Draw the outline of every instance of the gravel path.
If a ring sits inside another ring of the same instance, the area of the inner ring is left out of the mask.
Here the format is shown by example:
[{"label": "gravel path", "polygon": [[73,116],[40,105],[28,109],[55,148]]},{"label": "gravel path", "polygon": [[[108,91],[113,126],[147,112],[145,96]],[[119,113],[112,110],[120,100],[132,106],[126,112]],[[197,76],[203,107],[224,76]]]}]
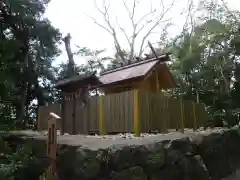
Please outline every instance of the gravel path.
[{"label": "gravel path", "polygon": [[[82,135],[58,135],[57,142],[58,140],[58,144],[64,144],[76,146],[81,146],[84,148],[95,150],[99,149],[103,149],[115,146],[119,147],[129,145],[145,145],[166,140],[174,140],[182,138],[187,137],[198,139],[202,137],[203,136],[208,135],[212,133],[218,133],[224,131],[224,129],[222,128],[215,128],[213,129],[201,130],[201,129],[195,132],[189,129],[185,129],[185,133],[182,133],[174,131],[169,131],[169,133],[163,134],[141,134],[141,137],[136,137],[135,138],[133,134],[124,134],[110,135],[102,136],[94,135],[96,136]],[[15,134],[22,135],[35,138],[38,139],[47,139],[47,132],[38,132],[32,131],[28,130],[30,131],[14,131],[11,133]]]}]

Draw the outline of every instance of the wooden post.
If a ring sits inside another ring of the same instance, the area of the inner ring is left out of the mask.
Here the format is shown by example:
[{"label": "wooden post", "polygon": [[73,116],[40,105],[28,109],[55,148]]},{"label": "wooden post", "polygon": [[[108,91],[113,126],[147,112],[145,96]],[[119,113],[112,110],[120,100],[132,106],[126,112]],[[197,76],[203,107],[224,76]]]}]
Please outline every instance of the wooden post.
[{"label": "wooden post", "polygon": [[72,109],[73,107],[72,116],[72,134],[75,135],[76,133],[76,94],[75,92],[72,94],[73,98],[73,106]]},{"label": "wooden post", "polygon": [[192,105],[193,109],[193,130],[196,131],[197,129],[196,115],[195,103],[193,101]]},{"label": "wooden post", "polygon": [[40,107],[38,107],[37,116],[37,130],[40,131],[41,130],[40,121]]},{"label": "wooden post", "polygon": [[103,96],[100,96],[99,103],[99,118],[100,122],[99,123],[99,127],[100,135],[104,135],[105,133],[105,129],[104,114],[104,109]]},{"label": "wooden post", "polygon": [[156,84],[157,92],[161,91],[160,90],[159,81],[158,72],[155,70]]},{"label": "wooden post", "polygon": [[184,107],[183,106],[182,99],[180,99],[180,108],[181,116],[180,117],[181,121],[180,124],[181,122],[181,126],[180,129],[181,127],[181,132],[184,133],[184,122],[183,109]]},{"label": "wooden post", "polygon": [[63,135],[65,131],[65,114],[66,100],[65,94],[62,92],[62,96],[61,107],[61,118],[62,116],[61,121],[61,132],[60,130],[61,134],[62,135]]},{"label": "wooden post", "polygon": [[60,117],[53,113],[50,113],[50,118],[48,121],[48,131],[47,148],[47,156],[50,160],[50,164],[46,172],[46,180],[56,180],[56,160],[57,142],[57,120],[61,119],[60,118]]},{"label": "wooden post", "polygon": [[135,102],[133,103],[134,109],[134,132],[135,136],[138,136],[139,137],[141,133],[140,130],[140,124],[139,120],[140,122],[139,115],[139,95],[138,90],[134,90],[133,94],[134,93],[133,101]]},{"label": "wooden post", "polygon": [[167,133],[168,131],[167,126],[167,122],[166,122],[168,118],[167,117],[169,113],[168,110],[168,99],[166,98],[164,98],[164,112],[163,125],[163,129],[162,127],[163,133]]}]

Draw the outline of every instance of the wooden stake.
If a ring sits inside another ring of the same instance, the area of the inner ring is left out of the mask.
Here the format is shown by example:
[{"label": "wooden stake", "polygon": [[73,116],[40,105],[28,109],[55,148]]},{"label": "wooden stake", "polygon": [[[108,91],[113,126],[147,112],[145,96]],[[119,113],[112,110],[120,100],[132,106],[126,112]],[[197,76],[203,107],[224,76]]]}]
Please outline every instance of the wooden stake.
[{"label": "wooden stake", "polygon": [[180,105],[181,117],[180,115],[181,121],[181,126],[180,129],[181,127],[181,132],[184,133],[184,121],[183,110],[183,106],[182,99],[180,99]]},{"label": "wooden stake", "polygon": [[197,129],[196,115],[195,103],[193,101],[192,105],[193,109],[193,130],[196,131]]},{"label": "wooden stake", "polygon": [[99,124],[100,128],[99,126],[100,135],[104,135],[105,133],[105,129],[104,114],[104,107],[103,96],[100,96],[99,109],[99,120],[100,120]]},{"label": "wooden stake", "polygon": [[134,132],[135,136],[139,137],[141,132],[140,131],[139,113],[139,99],[137,98],[139,98],[138,94],[139,96],[138,90],[134,90],[134,98],[133,96],[134,100],[133,98],[134,104],[133,102],[134,110]]},{"label": "wooden stake", "polygon": [[156,84],[157,92],[161,91],[160,90],[159,81],[158,75],[158,72],[155,70]]},{"label": "wooden stake", "polygon": [[168,99],[166,98],[164,98],[164,111],[163,126],[163,133],[167,133],[168,131],[167,126],[167,122],[165,122],[169,119],[167,118],[168,114]]},{"label": "wooden stake", "polygon": [[73,104],[72,119],[72,134],[75,135],[76,135],[76,93],[73,93]]},{"label": "wooden stake", "polygon": [[46,180],[56,180],[56,160],[57,142],[57,120],[61,119],[60,118],[59,116],[53,113],[50,113],[50,118],[48,122],[48,131],[47,148],[47,156],[50,160],[50,164],[46,172]]},{"label": "wooden stake", "polygon": [[37,130],[40,131],[41,130],[40,121],[40,113],[41,115],[40,110],[41,107],[38,107],[37,118]]}]

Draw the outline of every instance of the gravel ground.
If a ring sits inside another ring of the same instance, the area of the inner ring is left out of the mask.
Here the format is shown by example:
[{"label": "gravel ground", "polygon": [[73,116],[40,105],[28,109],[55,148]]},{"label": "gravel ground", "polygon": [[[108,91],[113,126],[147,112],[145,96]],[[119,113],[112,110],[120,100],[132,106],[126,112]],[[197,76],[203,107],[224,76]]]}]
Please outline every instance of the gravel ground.
[{"label": "gravel ground", "polygon": [[[107,135],[103,136],[95,135],[92,136],[88,135],[67,135],[69,134],[62,135],[58,135],[57,140],[59,145],[60,144],[64,144],[76,146],[80,146],[84,148],[92,149],[93,150],[109,148],[110,147],[115,146],[119,147],[129,145],[145,145],[166,140],[174,140],[186,137],[188,137],[198,140],[196,139],[201,139],[202,136],[208,135],[212,133],[218,133],[223,131],[226,129],[220,128],[214,128],[212,129],[205,129],[207,130],[199,129],[199,130],[195,132],[189,129],[185,129],[185,133],[175,132],[177,131],[170,130],[169,133],[163,134],[141,134],[141,137],[136,137],[132,134],[127,134]],[[26,136],[31,137],[38,139],[47,139],[47,133],[46,131],[38,132],[29,130],[27,131],[13,131],[12,133]]]},{"label": "gravel ground", "polygon": [[240,169],[237,169],[239,170],[235,170],[237,171],[231,175],[227,177],[222,179],[223,180],[239,180],[240,178]]}]

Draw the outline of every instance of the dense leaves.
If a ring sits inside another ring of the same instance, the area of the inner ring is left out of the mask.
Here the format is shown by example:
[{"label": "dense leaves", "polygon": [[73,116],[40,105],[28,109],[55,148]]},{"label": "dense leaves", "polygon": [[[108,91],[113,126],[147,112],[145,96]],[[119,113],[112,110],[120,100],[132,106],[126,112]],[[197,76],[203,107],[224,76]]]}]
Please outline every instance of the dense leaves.
[{"label": "dense leaves", "polygon": [[13,0],[7,1],[0,1],[1,22],[2,20],[0,35],[0,73],[1,77],[0,82],[0,86],[1,90],[0,95],[0,120],[10,123],[14,123],[14,127],[26,127],[29,123],[29,111],[32,105],[32,100],[37,99],[39,105],[43,105],[47,101],[47,97],[48,86],[46,81],[54,78],[51,71],[52,67],[51,63],[59,52],[57,45],[61,37],[61,35],[58,30],[54,28],[48,20],[43,18],[42,15],[44,12],[48,1],[39,1],[27,0],[19,1]]},{"label": "dense leaves", "polygon": [[[0,3],[0,130],[6,130],[32,128],[36,125],[36,112],[39,106],[54,102],[60,100],[60,93],[53,88],[53,84],[57,81],[68,77],[69,67],[69,63],[63,63],[58,66],[53,66],[52,63],[60,53],[58,46],[62,39],[59,30],[52,26],[49,20],[43,17],[48,0],[2,0]],[[191,23],[191,28],[183,28],[183,32],[170,41],[166,32],[158,37],[165,42],[165,47],[169,47],[172,54],[171,70],[179,87],[169,91],[168,94],[175,98],[189,99],[197,102],[201,102],[205,104],[210,116],[209,122],[214,125],[222,125],[226,122],[228,126],[235,125],[238,121],[238,115],[240,111],[240,28],[240,13],[237,11],[231,11],[224,5],[220,5],[203,1],[198,9],[200,16],[195,19],[191,18],[191,22],[195,21],[199,23]],[[72,62],[72,66],[74,66],[72,74],[78,74],[82,75],[95,71],[99,72],[118,67],[127,62],[122,60],[129,59],[133,61],[132,55],[137,52],[129,52],[122,50],[118,52],[112,57],[104,56],[105,50],[92,50],[86,47],[78,47],[78,51],[73,53],[74,58],[82,58],[86,59],[85,63],[80,63]],[[0,167],[0,176],[4,174],[4,178],[13,178],[13,174],[26,162],[32,161],[28,153],[22,147],[16,151],[6,149],[3,153],[1,149],[0,165],[5,164]],[[159,42],[160,47],[156,47],[161,51],[164,42]]]},{"label": "dense leaves", "polygon": [[239,69],[239,46],[240,30],[240,13],[231,11],[222,6],[205,2],[202,6],[202,11],[204,10],[208,13],[200,18],[205,20],[199,26],[193,26],[189,29],[184,29],[181,35],[172,42],[172,50],[174,62],[171,67],[177,81],[181,87],[174,90],[173,95],[179,98],[189,99],[205,103],[211,116],[215,120],[215,125],[223,125],[224,121],[229,125],[233,125],[237,123],[239,110]]}]

